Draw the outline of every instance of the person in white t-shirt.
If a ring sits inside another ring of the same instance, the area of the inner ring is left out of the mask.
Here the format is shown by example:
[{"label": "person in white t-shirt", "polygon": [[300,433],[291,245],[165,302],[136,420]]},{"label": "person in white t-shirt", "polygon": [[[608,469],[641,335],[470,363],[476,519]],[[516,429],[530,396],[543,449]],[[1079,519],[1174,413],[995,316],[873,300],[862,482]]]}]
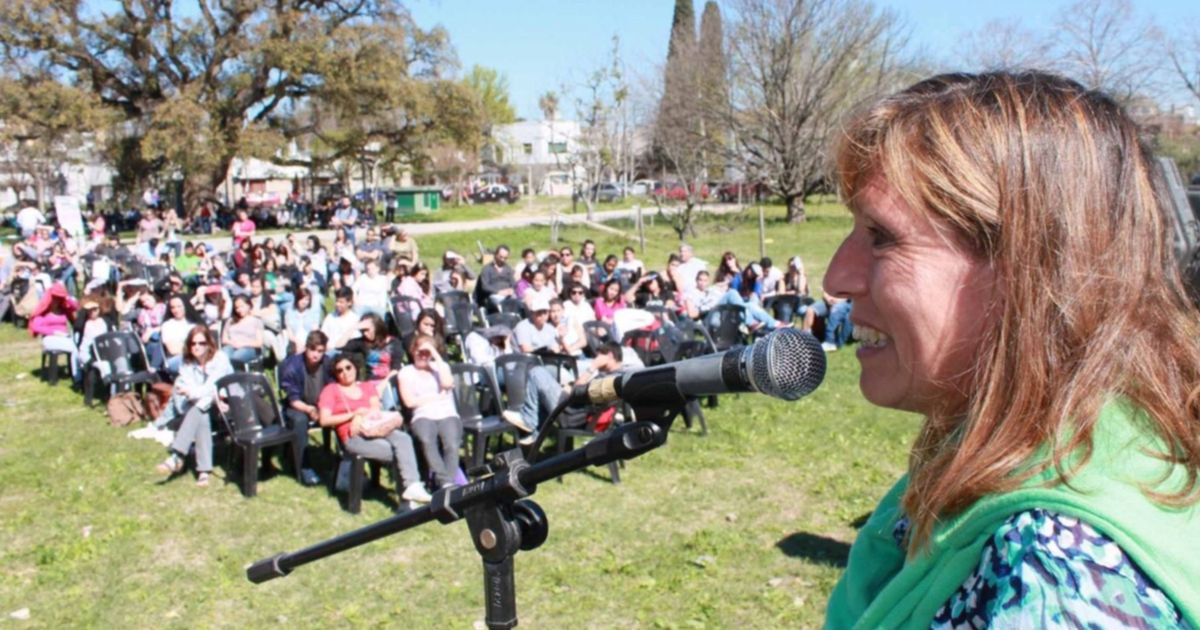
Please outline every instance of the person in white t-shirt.
[{"label": "person in white t-shirt", "polygon": [[695,279],[697,274],[701,271],[707,270],[708,264],[704,261],[694,257],[694,252],[692,247],[687,244],[680,244],[679,249],[680,264],[678,270],[681,286],[675,287],[679,293],[685,294],[695,286]]},{"label": "person in white t-shirt", "polygon": [[390,306],[389,295],[391,282],[390,278],[381,274],[378,261],[372,260],[366,263],[366,272],[355,280],[353,287],[356,312],[361,315],[372,313],[386,319]]},{"label": "person in white t-shirt", "polygon": [[16,216],[16,221],[20,230],[23,238],[29,238],[34,232],[39,225],[44,224],[46,220],[44,215],[34,206],[27,206],[19,211]]},{"label": "person in white t-shirt", "polygon": [[333,355],[342,349],[349,340],[359,337],[359,325],[360,317],[353,311],[354,297],[353,290],[344,286],[335,293],[335,311],[327,315],[321,327],[321,331],[326,335],[329,340],[327,354]]},{"label": "person in white t-shirt", "polygon": [[642,275],[645,271],[645,266],[643,262],[637,259],[633,248],[626,246],[623,251],[623,258],[617,265],[617,270],[624,270],[632,272],[636,276]]}]

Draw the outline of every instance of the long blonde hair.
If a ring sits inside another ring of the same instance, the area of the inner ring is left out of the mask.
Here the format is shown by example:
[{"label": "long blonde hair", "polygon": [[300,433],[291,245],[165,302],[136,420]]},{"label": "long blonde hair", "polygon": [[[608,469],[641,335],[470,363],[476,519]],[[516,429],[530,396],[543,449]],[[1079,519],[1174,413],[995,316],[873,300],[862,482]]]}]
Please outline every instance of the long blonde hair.
[{"label": "long blonde hair", "polygon": [[[999,280],[993,317],[978,357],[965,416],[927,418],[912,450],[904,507],[912,523],[910,552],[925,544],[938,520],[957,514],[983,496],[1015,488],[1037,472],[1054,465],[1059,482],[1071,479],[1065,456],[1077,451],[1090,458],[1092,432],[1100,407],[1113,396],[1123,396],[1146,412],[1149,427],[1167,450],[1157,456],[1186,467],[1188,484],[1177,494],[1147,493],[1152,499],[1180,506],[1200,500],[1200,358],[1198,313],[1185,294],[1169,240],[1172,221],[1161,175],[1135,124],[1112,98],[1064,78],[1040,72],[939,75],[877,102],[854,118],[835,153],[836,172],[844,197],[852,200],[874,177],[882,177],[916,212],[926,212],[962,236],[972,250],[990,261]],[[1042,444],[1051,447],[1052,457],[1039,468],[1024,470]]]}]

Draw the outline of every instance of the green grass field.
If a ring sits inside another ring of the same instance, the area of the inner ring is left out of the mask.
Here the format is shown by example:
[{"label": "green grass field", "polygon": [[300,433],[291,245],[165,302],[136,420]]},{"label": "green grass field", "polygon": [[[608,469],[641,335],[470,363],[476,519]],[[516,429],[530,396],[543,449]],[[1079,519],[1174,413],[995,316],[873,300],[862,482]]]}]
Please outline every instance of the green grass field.
[{"label": "green grass field", "polygon": [[[12,627],[258,627],[290,623],[302,627],[370,627],[469,628],[484,616],[481,569],[462,522],[446,526],[433,523],[299,569],[287,578],[256,586],[245,581],[244,570],[253,561],[281,551],[291,551],[389,516],[390,501],[378,491],[368,493],[361,515],[346,514],[325,487],[303,488],[285,473],[260,481],[258,498],[245,500],[220,466],[213,487],[198,490],[187,475],[165,483],[152,470],[165,453],[155,442],[128,440],[126,430],[109,428],[101,410],[87,410],[64,382],[52,389],[33,376],[40,346],[7,324],[0,331],[0,381],[3,393],[0,435],[0,617]],[[918,418],[869,406],[857,392],[858,364],[849,350],[831,354],[829,374],[818,392],[794,404],[755,395],[722,396],[719,408],[706,411],[711,433],[704,438],[677,423],[666,446],[627,464],[618,487],[608,482],[606,469],[569,475],[562,483],[545,483],[534,496],[549,515],[550,538],[542,548],[516,556],[517,594],[522,628],[812,627],[820,624],[828,594],[842,571],[854,525],[902,471]],[[838,206],[818,205],[806,225],[786,225],[778,208],[770,209],[767,252],[778,262],[799,252],[817,280],[850,221]],[[757,259],[757,217],[749,214],[702,218],[694,244],[700,256],[714,263],[725,248]],[[422,237],[422,252],[473,251],[477,237],[489,245],[548,247],[548,229],[530,229]],[[647,264],[660,268],[677,242],[662,221],[648,229]],[[601,253],[617,250],[627,242],[615,236],[564,227],[564,243],[596,238]],[[8,614],[27,607],[30,620],[14,623]]]}]

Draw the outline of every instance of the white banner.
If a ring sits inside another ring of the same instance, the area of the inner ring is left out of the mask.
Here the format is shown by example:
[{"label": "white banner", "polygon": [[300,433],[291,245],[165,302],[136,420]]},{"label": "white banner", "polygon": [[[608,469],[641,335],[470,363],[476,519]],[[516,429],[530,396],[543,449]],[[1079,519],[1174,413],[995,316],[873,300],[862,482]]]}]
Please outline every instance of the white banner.
[{"label": "white banner", "polygon": [[71,235],[78,238],[84,235],[84,223],[80,208],[80,198],[71,196],[54,196],[54,202],[58,225],[66,230]]}]

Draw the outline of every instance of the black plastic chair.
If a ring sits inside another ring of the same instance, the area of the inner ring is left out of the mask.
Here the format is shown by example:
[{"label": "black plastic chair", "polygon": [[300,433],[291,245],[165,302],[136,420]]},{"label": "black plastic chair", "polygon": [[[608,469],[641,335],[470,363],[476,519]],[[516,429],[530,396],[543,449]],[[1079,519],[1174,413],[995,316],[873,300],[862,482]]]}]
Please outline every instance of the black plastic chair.
[{"label": "black plastic chair", "polygon": [[497,437],[499,443],[503,445],[503,436],[509,434],[513,436],[513,441],[517,441],[517,430],[495,413],[488,414],[483,410],[498,411],[501,399],[501,395],[490,370],[482,366],[462,363],[455,363],[450,365],[454,380],[454,391],[456,406],[463,425],[464,436],[470,438],[469,458],[469,470],[481,467],[485,462],[488,443],[492,437]]},{"label": "black plastic chair", "polygon": [[[575,427],[564,427],[557,424],[555,431],[556,451],[559,455],[573,450],[575,438],[590,439],[607,434],[619,424],[615,418],[613,423],[603,431],[599,432],[594,431],[592,427],[586,424]],[[607,463],[611,480],[614,485],[621,483],[619,470],[624,464],[623,459]],[[563,480],[561,476],[557,479],[561,484]],[[592,409],[591,412],[598,412],[600,409]]]},{"label": "black plastic chair", "polygon": [[399,296],[392,299],[392,316],[398,337],[406,339],[416,332],[416,319],[422,309],[419,301],[409,296]]},{"label": "black plastic chair", "polygon": [[439,292],[435,300],[443,307],[444,311],[448,313],[454,305],[462,303],[472,304],[470,295],[463,291],[455,290]]},{"label": "black plastic chair", "polygon": [[582,324],[585,333],[589,355],[594,357],[597,350],[612,336],[612,330],[609,324],[599,320],[591,320]]},{"label": "black plastic chair", "polygon": [[529,369],[542,364],[538,357],[529,354],[511,353],[499,356],[495,360],[495,368],[498,374],[503,372],[504,378],[504,409],[520,413],[521,407],[528,393],[527,389],[528,373]]},{"label": "black plastic chair", "polygon": [[733,304],[722,304],[713,309],[711,317],[716,319],[714,326],[708,326],[716,351],[723,351],[736,346],[747,344],[745,336],[741,330],[743,319],[743,307]]},{"label": "black plastic chair", "polygon": [[488,326],[501,325],[507,326],[512,331],[521,320],[520,316],[514,313],[502,312],[496,313],[490,313],[486,315],[486,323]]},{"label": "black plastic chair", "polygon": [[566,372],[572,375],[572,381],[579,377],[578,364],[576,357],[570,355],[555,353],[545,353],[539,352],[535,354],[540,359],[543,366],[554,368],[556,381],[563,383],[563,373]]},{"label": "black plastic chair", "polygon": [[[134,333],[118,331],[101,334],[94,339],[92,350],[93,358],[89,368],[84,372],[84,404],[90,408],[94,403],[94,390],[97,385],[107,387],[109,397],[114,393],[133,390],[139,386],[147,387],[159,381],[158,375],[151,370],[143,347],[139,338]],[[99,365],[107,365],[107,375],[102,374]]]},{"label": "black plastic chair", "polygon": [[152,291],[162,281],[169,277],[171,269],[163,264],[146,265],[143,269],[143,275]]},{"label": "black plastic chair", "polygon": [[626,331],[621,342],[622,346],[632,348],[644,365],[648,367],[663,364],[665,360],[659,340],[661,336],[657,331],[636,329]]},{"label": "black plastic chair", "polygon": [[497,305],[500,312],[515,314],[523,319],[527,317],[525,305],[523,301],[514,296],[510,296],[505,298]]},{"label": "black plastic chair", "polygon": [[764,309],[770,311],[776,319],[786,323],[791,322],[799,311],[802,304],[801,296],[796,295],[792,295],[777,295],[771,296],[765,299],[763,305]]},{"label": "black plastic chair", "polygon": [[273,390],[265,376],[260,373],[234,373],[217,380],[218,411],[237,453],[242,460],[242,492],[245,497],[254,497],[257,493],[259,453],[265,449],[276,446],[290,446],[292,462],[298,482],[302,483],[302,458],[307,436],[307,422],[302,426],[290,426],[280,412]]},{"label": "black plastic chair", "polygon": [[456,344],[461,348],[463,338],[474,328],[473,313],[473,306],[468,302],[455,302],[445,307],[445,337],[447,341],[456,340]]},{"label": "black plastic chair", "polygon": [[[41,354],[40,369],[40,375],[42,380],[53,386],[57,385],[59,379],[63,368],[70,368],[70,358],[73,354],[67,351],[43,349]],[[79,342],[81,335],[76,331],[72,336],[72,342],[78,347]]]}]

